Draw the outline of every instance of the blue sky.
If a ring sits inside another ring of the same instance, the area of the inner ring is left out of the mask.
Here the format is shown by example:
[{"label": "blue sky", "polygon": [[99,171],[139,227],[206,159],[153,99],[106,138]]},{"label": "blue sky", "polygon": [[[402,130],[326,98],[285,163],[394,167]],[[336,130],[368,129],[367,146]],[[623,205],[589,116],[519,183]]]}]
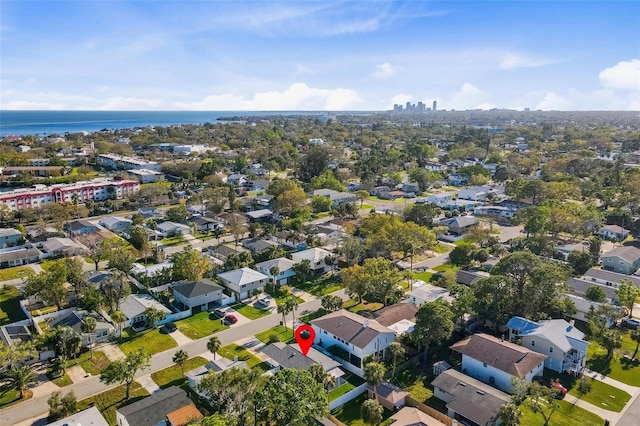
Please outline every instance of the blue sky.
[{"label": "blue sky", "polygon": [[228,1],[79,1],[0,0],[0,109],[195,110],[385,110],[397,103],[437,100],[443,109],[494,108],[582,110],[640,110],[640,2],[636,1],[404,1]]}]

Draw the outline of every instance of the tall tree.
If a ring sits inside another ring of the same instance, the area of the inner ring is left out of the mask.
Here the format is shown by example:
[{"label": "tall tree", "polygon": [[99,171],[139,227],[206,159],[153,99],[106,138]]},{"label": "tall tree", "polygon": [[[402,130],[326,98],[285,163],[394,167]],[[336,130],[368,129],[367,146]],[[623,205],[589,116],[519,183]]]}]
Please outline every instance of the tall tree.
[{"label": "tall tree", "polygon": [[464,333],[464,318],[466,314],[474,314],[473,307],[476,302],[476,299],[471,289],[464,285],[455,284],[451,289],[450,295],[455,298],[455,299],[451,305],[451,310],[454,315],[454,321]]},{"label": "tall tree", "polygon": [[42,299],[46,304],[55,304],[59,310],[62,310],[62,305],[66,298],[67,294],[67,289],[65,285],[66,279],[66,270],[63,265],[59,266],[29,277],[24,291],[27,296],[36,295]]},{"label": "tall tree", "polygon": [[373,399],[377,401],[377,386],[383,379],[386,372],[386,368],[383,364],[376,362],[370,362],[364,366],[363,370],[365,379],[368,384],[372,387],[373,395]]},{"label": "tall tree", "polygon": [[151,356],[142,348],[128,354],[125,359],[113,361],[101,372],[100,379],[103,382],[108,385],[115,383],[125,384],[126,394],[126,399],[130,399],[130,389],[135,379],[135,375],[139,370],[148,368],[151,364]]},{"label": "tall tree", "polygon": [[600,334],[598,341],[601,345],[607,349],[607,359],[610,360],[613,358],[614,350],[621,347],[622,343],[622,337],[619,331],[614,329],[607,329]]},{"label": "tall tree", "polygon": [[76,412],[77,400],[73,390],[63,397],[62,397],[60,391],[53,392],[47,401],[49,408],[49,414],[47,420],[52,421],[66,417]]},{"label": "tall tree", "polygon": [[96,318],[91,317],[87,317],[81,321],[81,329],[83,333],[87,334],[88,341],[88,345],[90,349],[91,355],[91,359],[93,355],[93,346],[91,340],[91,334],[95,331],[97,324]]},{"label": "tall tree", "polygon": [[186,351],[182,350],[178,350],[174,355],[172,359],[173,362],[180,367],[183,377],[184,375],[184,367],[188,359],[188,355]]},{"label": "tall tree", "polygon": [[154,307],[149,307],[143,312],[146,317],[148,322],[152,328],[156,327],[158,322],[164,320],[166,317],[166,312]]},{"label": "tall tree", "polygon": [[290,313],[291,311],[291,305],[290,305],[286,303],[281,303],[277,305],[277,313],[283,314],[282,315],[282,324],[287,330],[286,319],[286,315]]},{"label": "tall tree", "polygon": [[311,262],[307,259],[303,259],[302,261],[297,263],[293,265],[293,269],[296,274],[299,278],[301,283],[306,282],[308,276],[311,272]]},{"label": "tall tree", "polygon": [[498,413],[498,417],[501,421],[503,426],[518,426],[521,424],[522,414],[521,410],[516,405],[512,403],[508,403],[501,406]]},{"label": "tall tree", "polygon": [[244,220],[243,216],[237,213],[232,213],[229,218],[227,222],[227,227],[230,233],[234,236],[235,243],[236,248],[239,242],[242,237],[247,231],[246,221]]},{"label": "tall tree", "polygon": [[549,387],[544,386],[534,381],[531,385],[530,390],[530,397],[528,400],[527,404],[533,412],[542,415],[544,422],[544,426],[549,426],[549,422],[551,417],[558,408],[558,404],[555,399],[554,390]]},{"label": "tall tree", "polygon": [[[329,411],[328,395],[323,391],[323,386],[315,381],[308,370],[283,369],[278,371],[269,378],[265,386],[256,393],[255,401],[260,419],[269,424],[296,426],[306,426],[312,424],[316,417],[325,417]],[[304,403],[291,404],[291,401],[304,401]]]},{"label": "tall tree", "polygon": [[217,350],[219,350],[221,346],[221,342],[217,336],[214,336],[210,337],[207,343],[207,349],[213,354],[214,358],[214,361],[216,358],[216,354]]},{"label": "tall tree", "polygon": [[592,301],[602,303],[607,300],[607,295],[603,288],[597,285],[592,285],[587,288],[584,294],[586,298]]},{"label": "tall tree", "polygon": [[392,365],[392,370],[391,381],[395,377],[395,373],[398,361],[400,359],[404,356],[405,350],[401,343],[395,341],[390,343],[385,350],[385,354],[388,362]]},{"label": "tall tree", "polygon": [[635,286],[630,280],[622,279],[620,285],[616,291],[616,296],[620,302],[621,305],[628,309],[628,317],[631,318],[632,316],[633,308],[636,301],[640,296],[640,289]]},{"label": "tall tree", "polygon": [[630,334],[631,339],[636,342],[636,347],[632,356],[632,359],[635,359],[636,356],[640,347],[640,328],[638,329],[632,330]]},{"label": "tall tree", "polygon": [[131,290],[128,278],[125,273],[119,270],[112,270],[110,276],[104,279],[100,285],[100,290],[102,294],[110,312],[117,311],[120,300],[129,295]]},{"label": "tall tree", "polygon": [[421,305],[416,315],[416,324],[412,336],[419,345],[423,346],[425,362],[427,358],[429,347],[434,344],[439,344],[451,337],[454,329],[454,315],[449,306],[446,302],[437,301],[426,303]]},{"label": "tall tree", "polygon": [[119,334],[121,333],[121,329],[122,325],[126,320],[126,317],[123,312],[119,311],[115,311],[110,315],[112,320],[116,323],[118,330]]},{"label": "tall tree", "polygon": [[377,400],[373,399],[368,399],[363,402],[360,409],[361,416],[365,423],[371,425],[378,425],[382,420],[384,411],[382,406]]},{"label": "tall tree", "polygon": [[37,375],[31,366],[26,365],[16,369],[12,369],[6,373],[3,379],[9,388],[18,390],[20,394],[20,398],[24,400],[27,389],[30,385],[37,382]]},{"label": "tall tree", "polygon": [[173,280],[178,281],[182,280],[195,281],[203,278],[210,267],[208,260],[202,257],[201,253],[187,246],[181,253],[176,253],[173,257],[172,276]]}]

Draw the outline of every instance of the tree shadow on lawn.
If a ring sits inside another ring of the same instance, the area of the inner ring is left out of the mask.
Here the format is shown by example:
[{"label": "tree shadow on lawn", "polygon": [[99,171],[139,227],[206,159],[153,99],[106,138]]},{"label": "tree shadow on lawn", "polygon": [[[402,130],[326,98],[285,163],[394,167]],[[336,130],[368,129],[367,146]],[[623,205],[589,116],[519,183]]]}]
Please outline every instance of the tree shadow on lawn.
[{"label": "tree shadow on lawn", "polygon": [[612,359],[607,358],[606,353],[601,355],[595,355],[592,359],[587,361],[586,367],[593,371],[597,372],[604,375],[609,375],[611,372],[611,365]]},{"label": "tree shadow on lawn", "polygon": [[629,357],[624,357],[620,358],[620,363],[621,365],[623,370],[630,370],[636,368],[640,365],[640,360],[636,358],[633,359]]}]

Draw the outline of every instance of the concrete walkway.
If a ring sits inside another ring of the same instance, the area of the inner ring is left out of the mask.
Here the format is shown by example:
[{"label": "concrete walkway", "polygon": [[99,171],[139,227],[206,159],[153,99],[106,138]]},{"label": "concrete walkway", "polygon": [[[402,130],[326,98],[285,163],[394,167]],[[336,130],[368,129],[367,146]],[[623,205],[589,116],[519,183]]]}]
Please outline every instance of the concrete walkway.
[{"label": "concrete walkway", "polygon": [[136,381],[143,387],[151,394],[152,394],[162,389],[154,382],[151,376],[151,374],[147,374],[137,378]]},{"label": "concrete walkway", "polygon": [[595,379],[603,382],[619,389],[623,390],[633,396],[636,392],[640,391],[640,387],[636,387],[626,384],[594,371],[588,369],[584,369],[584,374]]},{"label": "concrete walkway", "polygon": [[110,361],[115,361],[126,357],[126,355],[119,349],[117,345],[113,344],[106,344],[99,347],[99,351],[100,349]]},{"label": "concrete walkway", "polygon": [[50,396],[54,392],[62,389],[54,383],[45,378],[47,381],[42,383],[37,386],[29,389],[33,392],[32,398],[36,398],[46,396]]},{"label": "concrete walkway", "polygon": [[604,409],[569,394],[564,396],[564,401],[572,404],[582,408],[597,415],[603,419],[611,421],[616,421],[620,413]]},{"label": "concrete walkway", "polygon": [[185,335],[179,330],[175,330],[169,334],[176,342],[178,346],[179,347],[190,343],[194,341]]},{"label": "concrete walkway", "polygon": [[87,374],[83,367],[79,365],[75,365],[67,369],[67,373],[74,384],[84,380],[85,380],[91,376],[87,376]]}]

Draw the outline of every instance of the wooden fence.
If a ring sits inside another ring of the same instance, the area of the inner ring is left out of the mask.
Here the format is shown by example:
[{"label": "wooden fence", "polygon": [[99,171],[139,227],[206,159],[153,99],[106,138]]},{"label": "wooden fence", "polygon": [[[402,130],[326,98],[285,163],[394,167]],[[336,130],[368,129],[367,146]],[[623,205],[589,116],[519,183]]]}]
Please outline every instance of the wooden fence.
[{"label": "wooden fence", "polygon": [[458,426],[459,422],[438,411],[433,408],[426,405],[415,400],[408,395],[405,399],[405,405],[407,406],[416,408],[434,418],[438,420],[448,426]]}]

